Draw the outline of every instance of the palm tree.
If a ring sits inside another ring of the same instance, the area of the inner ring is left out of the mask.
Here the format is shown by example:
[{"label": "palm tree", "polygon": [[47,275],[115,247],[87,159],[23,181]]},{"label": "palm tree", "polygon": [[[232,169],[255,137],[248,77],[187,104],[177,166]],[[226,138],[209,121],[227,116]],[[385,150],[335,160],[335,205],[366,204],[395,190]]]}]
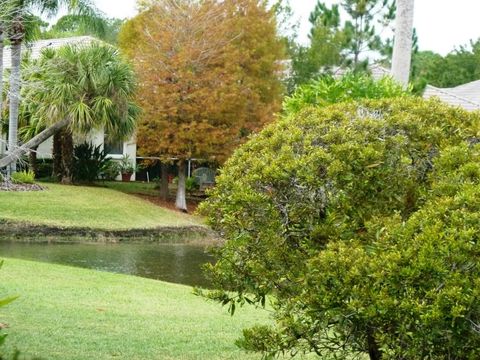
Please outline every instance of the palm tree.
[{"label": "palm tree", "polygon": [[413,34],[414,6],[414,0],[397,0],[397,5],[396,24],[394,45],[392,61],[392,76],[405,87],[408,86],[410,73],[412,52]]},{"label": "palm tree", "polygon": [[[6,13],[8,17],[7,25],[8,35],[11,47],[11,61],[9,115],[9,133],[8,142],[9,152],[14,151],[18,144],[18,122],[20,101],[21,73],[20,69],[22,53],[22,47],[30,22],[34,16],[31,14],[35,11],[43,15],[52,16],[56,14],[62,6],[66,6],[69,11],[84,15],[86,20],[97,17],[97,13],[89,0],[2,0],[0,7],[0,13]],[[16,171],[16,161],[9,166],[10,173]]]},{"label": "palm tree", "polygon": [[[113,140],[121,140],[129,138],[135,130],[139,108],[134,104],[133,99],[136,86],[134,72],[130,65],[122,59],[117,50],[111,46],[94,43],[88,46],[82,45],[72,45],[64,47],[56,51],[50,50],[44,51],[42,55],[42,61],[34,65],[38,80],[27,82],[21,96],[25,97],[25,102],[35,105],[35,117],[40,120],[36,127],[45,126],[44,130],[20,147],[11,152],[8,156],[0,160],[0,168],[7,166],[24,154],[35,148],[50,137],[63,130],[65,135],[80,134],[86,135],[96,129],[104,129],[105,133]],[[67,172],[64,181],[69,181]],[[41,62],[40,71],[38,66]]]}]

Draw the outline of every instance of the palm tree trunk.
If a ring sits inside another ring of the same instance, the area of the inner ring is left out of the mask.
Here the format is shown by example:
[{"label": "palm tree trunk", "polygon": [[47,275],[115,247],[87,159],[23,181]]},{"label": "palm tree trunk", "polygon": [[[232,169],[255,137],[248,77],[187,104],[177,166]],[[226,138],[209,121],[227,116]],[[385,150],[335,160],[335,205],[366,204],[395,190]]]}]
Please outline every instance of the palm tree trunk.
[{"label": "palm tree trunk", "polygon": [[17,148],[12,152],[5,157],[0,160],[0,169],[9,166],[13,162],[30,151],[30,149],[37,147],[55,134],[59,131],[64,128],[70,124],[70,119],[65,119],[58,122],[46,129],[23,145]]},{"label": "palm tree trunk", "polygon": [[161,164],[161,175],[160,192],[160,196],[162,200],[167,201],[168,199],[169,194],[168,183],[168,164],[167,164],[163,162]]},{"label": "palm tree trunk", "polygon": [[63,175],[62,162],[62,148],[61,131],[58,131],[53,137],[53,148],[52,152],[53,162],[52,177],[57,181],[61,181],[62,173]]},{"label": "palm tree trunk", "polygon": [[[20,99],[20,91],[21,81],[20,77],[21,53],[21,41],[16,41],[12,42],[11,51],[11,63],[10,94],[9,101],[10,99],[9,118],[9,126],[8,145],[9,153],[13,153],[16,149],[18,145],[18,123]],[[17,163],[16,159],[9,165],[9,172],[13,174],[16,170]]]},{"label": "palm tree trunk", "polygon": [[414,5],[414,0],[397,0],[397,5],[396,24],[394,45],[392,61],[392,68],[391,72],[393,77],[398,81],[406,88],[409,82],[412,52],[413,38]]},{"label": "palm tree trunk", "polygon": [[33,172],[36,176],[38,174],[37,161],[37,152],[38,147],[34,148],[32,148],[29,154],[29,170]]},{"label": "palm tree trunk", "polygon": [[63,170],[61,180],[62,184],[71,184],[73,181],[72,172],[73,174],[73,139],[72,132],[68,129],[65,128],[60,131],[61,139],[61,148],[62,170]]},{"label": "palm tree trunk", "polygon": [[176,198],[176,208],[184,212],[188,212],[187,208],[186,197],[186,173],[185,175],[186,170],[185,161],[183,160],[179,160],[178,165],[178,186]]}]

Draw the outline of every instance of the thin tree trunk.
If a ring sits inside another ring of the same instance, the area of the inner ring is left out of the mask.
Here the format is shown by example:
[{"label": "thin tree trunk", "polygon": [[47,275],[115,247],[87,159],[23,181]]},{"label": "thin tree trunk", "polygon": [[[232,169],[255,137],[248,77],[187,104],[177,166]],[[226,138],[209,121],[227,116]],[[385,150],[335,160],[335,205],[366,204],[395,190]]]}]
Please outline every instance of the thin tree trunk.
[{"label": "thin tree trunk", "polygon": [[71,131],[65,128],[60,131],[61,137],[61,148],[62,170],[63,170],[61,180],[62,184],[70,184],[73,182],[73,178],[72,174],[73,170],[73,137]]},{"label": "thin tree trunk", "polygon": [[36,175],[38,175],[37,158],[37,152],[38,147],[34,148],[32,148],[29,154],[29,170],[33,172]]},{"label": "thin tree trunk", "polygon": [[368,349],[370,360],[381,360],[382,358],[382,354],[374,337],[373,332],[370,328],[367,335]]},{"label": "thin tree trunk", "polygon": [[16,161],[22,156],[29,152],[30,149],[37,147],[51,137],[60,130],[64,128],[70,124],[70,119],[65,119],[56,123],[43,131],[39,134],[23,145],[17,148],[12,152],[5,157],[0,160],[0,169],[9,166],[11,163]]},{"label": "thin tree trunk", "polygon": [[161,175],[160,192],[160,196],[162,200],[167,201],[168,199],[169,194],[168,183],[168,171],[169,167],[167,163],[162,162],[161,165]]},{"label": "thin tree trunk", "polygon": [[[20,99],[21,76],[20,72],[21,58],[21,41],[13,41],[11,48],[11,65],[10,90],[10,94],[9,98],[10,102],[9,115],[9,127],[8,144],[9,154],[15,151],[18,145],[18,123]],[[16,159],[10,163],[9,170],[10,174],[16,171],[17,162]]]},{"label": "thin tree trunk", "polygon": [[52,152],[53,162],[52,177],[57,181],[61,181],[62,176],[63,172],[62,163],[62,138],[61,140],[62,133],[63,132],[59,131],[53,136],[53,150]]},{"label": "thin tree trunk", "polygon": [[185,161],[181,159],[178,163],[178,186],[176,198],[176,208],[184,212],[188,212],[187,208],[186,197],[186,176],[185,172],[186,170]]},{"label": "thin tree trunk", "polygon": [[412,53],[413,37],[414,7],[414,0],[397,0],[396,24],[394,46],[392,60],[392,68],[391,72],[394,79],[401,83],[405,88],[408,86],[410,73]]}]

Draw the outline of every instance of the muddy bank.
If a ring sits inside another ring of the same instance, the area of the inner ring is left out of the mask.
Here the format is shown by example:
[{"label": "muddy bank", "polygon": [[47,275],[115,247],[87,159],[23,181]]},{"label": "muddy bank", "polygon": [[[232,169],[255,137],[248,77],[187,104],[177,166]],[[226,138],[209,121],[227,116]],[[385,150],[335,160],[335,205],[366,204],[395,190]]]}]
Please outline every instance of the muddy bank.
[{"label": "muddy bank", "polygon": [[151,229],[115,230],[105,230],[86,228],[74,228],[70,227],[66,228],[12,222],[0,220],[0,241],[41,242],[61,243],[70,242],[83,243],[87,242],[110,243],[126,242],[161,243],[171,243],[213,245],[219,241],[215,235],[210,229],[200,226],[166,227]]}]

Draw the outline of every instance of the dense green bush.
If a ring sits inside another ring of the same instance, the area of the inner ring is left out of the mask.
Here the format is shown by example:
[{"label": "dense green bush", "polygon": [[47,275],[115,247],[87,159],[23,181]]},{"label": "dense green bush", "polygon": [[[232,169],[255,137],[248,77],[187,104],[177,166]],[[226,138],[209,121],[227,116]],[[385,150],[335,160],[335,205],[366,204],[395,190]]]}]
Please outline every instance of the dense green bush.
[{"label": "dense green bush", "polygon": [[99,178],[102,171],[108,161],[106,153],[103,151],[101,146],[95,146],[89,143],[84,143],[74,147],[73,174],[74,181],[79,182],[85,182],[89,183],[93,182]]},{"label": "dense green bush", "polygon": [[20,184],[34,184],[35,180],[35,174],[34,172],[29,170],[30,171],[24,171],[16,172],[11,175],[11,179],[13,183]]},{"label": "dense green bush", "polygon": [[284,108],[286,112],[290,114],[299,112],[307,106],[311,105],[317,107],[322,107],[337,103],[362,99],[379,99],[409,96],[410,91],[404,91],[402,87],[391,78],[385,77],[377,81],[370,76],[365,74],[360,74],[348,73],[344,76],[339,78],[335,78],[331,76],[325,76],[317,80],[314,80],[307,84],[299,87],[292,96],[287,98],[284,103]]},{"label": "dense green bush", "polygon": [[245,337],[240,343],[243,347],[270,355],[285,352],[314,352],[323,357],[370,353],[371,359],[474,359],[479,357],[480,337],[478,332],[480,295],[478,236],[479,229],[478,148],[473,146],[479,139],[480,115],[448,107],[436,101],[404,97],[398,99],[339,104],[326,108],[310,108],[285,118],[270,126],[238,150],[226,164],[209,199],[201,208],[212,226],[226,241],[217,251],[218,263],[209,267],[208,272],[217,290],[208,295],[235,310],[235,304],[253,303],[264,304],[267,296],[272,295],[276,325],[270,328],[257,328],[245,331]]}]

